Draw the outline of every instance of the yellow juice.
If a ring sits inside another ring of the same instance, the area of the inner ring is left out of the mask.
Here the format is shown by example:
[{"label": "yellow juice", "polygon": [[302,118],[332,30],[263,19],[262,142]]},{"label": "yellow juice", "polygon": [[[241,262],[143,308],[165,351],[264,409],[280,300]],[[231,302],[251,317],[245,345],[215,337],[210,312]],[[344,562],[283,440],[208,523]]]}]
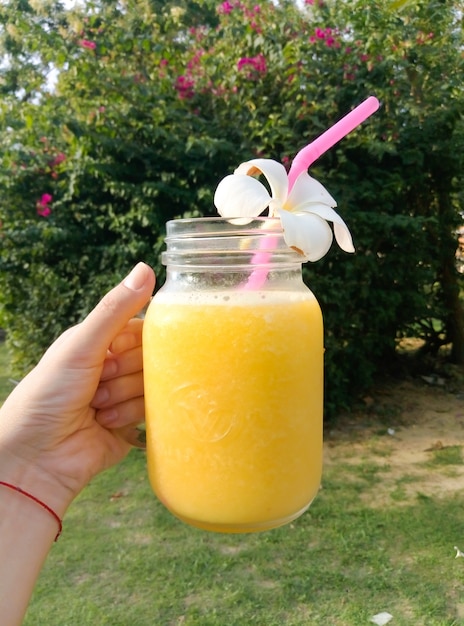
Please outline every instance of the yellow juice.
[{"label": "yellow juice", "polygon": [[321,311],[316,300],[309,290],[297,292],[240,292],[232,294],[215,293],[191,295],[159,292],[152,302],[145,318],[143,340],[148,467],[151,484],[158,497],[174,515],[195,526],[220,532],[246,532],[276,527],[296,518],[308,507],[319,489],[322,461],[323,335]]}]

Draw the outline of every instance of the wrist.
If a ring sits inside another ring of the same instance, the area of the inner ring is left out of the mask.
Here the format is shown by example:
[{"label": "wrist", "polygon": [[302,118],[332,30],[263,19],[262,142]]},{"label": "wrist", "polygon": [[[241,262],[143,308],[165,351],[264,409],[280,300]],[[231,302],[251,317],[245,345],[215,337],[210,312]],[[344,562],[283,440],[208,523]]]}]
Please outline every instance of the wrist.
[{"label": "wrist", "polygon": [[[0,480],[21,490],[43,503],[53,511],[59,519],[62,519],[75,496],[70,489],[66,488],[61,482],[41,469],[40,463],[28,462],[18,457],[0,442]],[[26,498],[20,493],[16,493],[17,497]],[[46,509],[42,512],[46,515]],[[0,488],[7,489],[5,486]]]},{"label": "wrist", "polygon": [[1,623],[13,626],[21,624],[36,581],[48,553],[56,538],[59,527],[55,518],[45,509],[32,500],[21,493],[0,484],[0,591]]},{"label": "wrist", "polygon": [[25,498],[32,502],[36,505],[41,507],[41,509],[49,514],[55,521],[57,525],[57,533],[54,540],[56,542],[61,534],[63,527],[62,519],[59,516],[53,509],[44,502],[32,494],[26,491],[20,487],[10,483],[2,481],[0,481],[0,487],[4,489],[8,489],[14,492],[19,494]]}]

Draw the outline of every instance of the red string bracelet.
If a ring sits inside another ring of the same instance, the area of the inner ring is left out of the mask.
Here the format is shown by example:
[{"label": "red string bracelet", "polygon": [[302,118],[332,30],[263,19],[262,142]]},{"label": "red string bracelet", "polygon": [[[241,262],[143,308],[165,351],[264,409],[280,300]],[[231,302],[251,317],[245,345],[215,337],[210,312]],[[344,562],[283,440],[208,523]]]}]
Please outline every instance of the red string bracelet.
[{"label": "red string bracelet", "polygon": [[19,493],[35,502],[47,511],[54,517],[58,524],[59,529],[57,534],[54,540],[56,542],[61,534],[63,526],[61,518],[58,515],[53,509],[39,499],[33,495],[25,491],[19,487],[6,482],[0,481],[0,485],[1,485]]}]

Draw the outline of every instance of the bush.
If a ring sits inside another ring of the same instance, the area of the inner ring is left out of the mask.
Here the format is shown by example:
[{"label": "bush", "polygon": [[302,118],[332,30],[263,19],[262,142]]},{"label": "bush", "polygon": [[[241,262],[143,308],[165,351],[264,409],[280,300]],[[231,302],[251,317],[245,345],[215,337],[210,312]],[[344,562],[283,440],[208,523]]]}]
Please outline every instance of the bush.
[{"label": "bush", "polygon": [[[391,360],[397,338],[429,319],[441,320],[439,342],[452,342],[454,360],[464,359],[464,319],[455,264],[455,229],[460,220],[458,178],[462,168],[464,135],[462,121],[462,39],[455,3],[423,0],[393,12],[385,2],[306,2],[302,8],[291,2],[160,2],[137,0],[123,4],[111,0],[87,2],[85,9],[64,10],[60,3],[11,0],[0,8],[3,50],[8,61],[0,70],[2,98],[0,113],[5,140],[1,152],[0,324],[7,328],[17,372],[24,373],[61,329],[77,321],[137,260],[144,259],[162,273],[159,261],[165,221],[177,217],[215,214],[211,198],[218,181],[241,162],[258,155],[288,163],[296,151],[371,93],[378,95],[383,107],[371,120],[319,160],[311,171],[339,201],[339,209],[354,235],[357,252],[352,258],[334,250],[320,263],[305,267],[305,277],[323,306],[326,328],[326,404],[329,414],[350,403]],[[43,75],[55,67],[58,81],[52,88]]]}]

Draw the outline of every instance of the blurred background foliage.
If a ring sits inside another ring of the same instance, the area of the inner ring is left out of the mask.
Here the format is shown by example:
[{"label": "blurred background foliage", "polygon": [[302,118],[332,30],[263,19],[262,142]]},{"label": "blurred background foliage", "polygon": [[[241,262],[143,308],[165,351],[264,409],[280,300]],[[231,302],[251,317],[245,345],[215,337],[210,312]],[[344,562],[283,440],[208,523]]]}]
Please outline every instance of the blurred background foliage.
[{"label": "blurred background foliage", "polygon": [[395,367],[395,347],[400,337],[413,335],[425,340],[425,352],[435,355],[442,345],[450,345],[450,360],[464,365],[463,276],[456,267],[457,229],[463,222],[461,177],[464,157],[463,31],[461,2],[449,0],[386,3],[381,0],[236,1],[89,0],[71,5],[54,0],[7,0],[0,6],[0,119],[2,138],[0,149],[0,327],[6,329],[16,375],[23,375],[36,361],[45,347],[66,327],[80,320],[105,292],[140,259],[152,264],[163,281],[159,257],[167,219],[215,214],[212,198],[217,183],[241,162],[260,155],[289,164],[296,152],[371,93],[381,100],[381,110],[313,165],[311,172],[338,199],[339,210],[353,234],[357,252],[350,257],[334,247],[322,261],[304,266],[304,277],[323,307],[326,330],[326,415],[347,407],[382,373]]}]

